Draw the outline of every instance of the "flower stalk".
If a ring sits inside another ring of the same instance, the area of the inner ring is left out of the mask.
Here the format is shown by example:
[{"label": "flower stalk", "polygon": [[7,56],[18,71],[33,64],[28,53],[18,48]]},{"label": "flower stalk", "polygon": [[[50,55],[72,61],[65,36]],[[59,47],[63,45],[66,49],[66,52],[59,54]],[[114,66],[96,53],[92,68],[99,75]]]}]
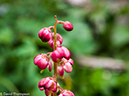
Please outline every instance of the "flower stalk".
[{"label": "flower stalk", "polygon": [[[56,40],[57,42],[56,38],[57,40],[56,35],[56,31],[57,21],[58,23],[57,18],[55,14],[55,19],[56,21],[54,27],[54,51],[56,48]],[[56,90],[57,92],[57,64],[58,63],[54,62],[54,72],[56,85]],[[53,95],[56,96],[56,93],[55,91]]]},{"label": "flower stalk", "polygon": [[[39,84],[38,85],[40,91],[46,90],[45,91],[46,96],[74,96],[74,95],[71,91],[67,90],[64,89],[60,87],[59,83],[57,81],[57,75],[61,77],[62,79],[64,76],[64,71],[68,73],[70,73],[72,70],[73,69],[72,66],[74,62],[73,61],[70,57],[71,57],[71,53],[70,52],[66,47],[62,46],[61,45],[63,41],[63,40],[62,36],[58,33],[57,32],[56,28],[57,24],[63,24],[63,28],[67,31],[71,31],[73,29],[73,25],[68,21],[59,21],[57,20],[57,16],[55,15],[54,17],[56,21],[54,25],[54,26],[47,27],[43,28],[40,30],[38,35],[42,42],[48,42],[50,46],[53,50],[53,52],[49,52],[45,54],[43,53],[38,54],[34,59],[34,64],[38,66],[41,70],[40,73],[43,73],[44,69],[48,68],[48,69],[51,73],[53,63],[54,65],[54,75],[51,77],[46,77],[40,80]],[[51,30],[52,29],[54,30],[53,34]]]}]

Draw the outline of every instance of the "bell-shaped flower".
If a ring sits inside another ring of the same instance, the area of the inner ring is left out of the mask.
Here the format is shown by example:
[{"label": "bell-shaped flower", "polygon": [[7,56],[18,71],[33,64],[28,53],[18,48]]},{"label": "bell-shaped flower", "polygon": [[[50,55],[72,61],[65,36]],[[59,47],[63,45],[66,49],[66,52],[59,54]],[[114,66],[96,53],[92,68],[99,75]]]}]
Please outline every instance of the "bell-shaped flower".
[{"label": "bell-shaped flower", "polygon": [[62,77],[64,74],[64,70],[68,73],[70,73],[72,70],[73,69],[72,66],[74,62],[71,58],[67,60],[68,59],[62,58],[64,59],[60,60],[60,64],[57,68],[57,74]]},{"label": "bell-shaped flower", "polygon": [[45,91],[47,88],[50,92],[51,91],[55,92],[56,90],[56,83],[52,77],[48,77],[41,79],[38,85],[39,88],[42,92],[45,88]]},{"label": "bell-shaped flower", "polygon": [[38,66],[40,69],[45,69],[48,65],[49,67],[49,71],[53,70],[52,69],[52,63],[47,55],[45,54],[40,53],[40,54],[37,55],[34,59],[34,64]]}]

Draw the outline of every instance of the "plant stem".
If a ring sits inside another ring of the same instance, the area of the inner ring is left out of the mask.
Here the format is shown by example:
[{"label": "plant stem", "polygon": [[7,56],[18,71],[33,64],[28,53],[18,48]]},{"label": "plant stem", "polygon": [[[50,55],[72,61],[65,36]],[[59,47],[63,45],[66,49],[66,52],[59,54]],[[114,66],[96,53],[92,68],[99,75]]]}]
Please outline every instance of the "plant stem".
[{"label": "plant stem", "polygon": [[[56,95],[57,89],[57,63],[54,62],[54,73],[56,84],[56,90],[53,95],[56,96],[58,95]],[[58,22],[57,19],[56,15],[55,14],[56,23],[55,21],[54,30],[54,51],[56,48],[56,38],[57,40],[56,35],[56,27]]]}]

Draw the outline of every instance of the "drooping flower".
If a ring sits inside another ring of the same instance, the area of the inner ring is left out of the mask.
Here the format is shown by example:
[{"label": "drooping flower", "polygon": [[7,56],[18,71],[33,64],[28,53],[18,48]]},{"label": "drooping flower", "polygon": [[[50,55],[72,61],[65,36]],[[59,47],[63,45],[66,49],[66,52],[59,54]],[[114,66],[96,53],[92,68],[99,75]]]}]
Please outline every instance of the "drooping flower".
[{"label": "drooping flower", "polygon": [[38,85],[39,89],[42,91],[48,89],[50,91],[51,91],[55,92],[56,90],[56,83],[52,77],[46,77],[42,79],[41,79]]},{"label": "drooping flower", "polygon": [[52,69],[52,63],[47,55],[45,54],[40,53],[40,54],[37,55],[34,59],[34,64],[38,66],[40,69],[45,69],[48,65],[49,67],[48,66],[50,72]]},{"label": "drooping flower", "polygon": [[68,73],[70,73],[72,70],[73,69],[72,66],[74,62],[73,61],[71,58],[67,60],[68,59],[63,58],[60,62],[60,66],[57,67],[57,74],[62,77],[64,74],[64,70]]}]

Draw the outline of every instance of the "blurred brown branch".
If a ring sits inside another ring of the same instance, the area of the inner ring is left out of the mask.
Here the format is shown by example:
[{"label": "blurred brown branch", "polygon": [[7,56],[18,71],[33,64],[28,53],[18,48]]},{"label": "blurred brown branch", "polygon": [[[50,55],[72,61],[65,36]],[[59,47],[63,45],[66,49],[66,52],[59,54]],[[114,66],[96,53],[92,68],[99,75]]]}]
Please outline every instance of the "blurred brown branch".
[{"label": "blurred brown branch", "polygon": [[94,68],[102,68],[106,69],[115,70],[125,71],[126,69],[126,65],[124,61],[122,60],[118,60],[111,58],[106,57],[108,58],[105,57],[96,57],[84,56],[80,55],[82,56],[77,55],[77,57],[75,57],[77,62],[81,65],[84,66],[86,66]]}]

